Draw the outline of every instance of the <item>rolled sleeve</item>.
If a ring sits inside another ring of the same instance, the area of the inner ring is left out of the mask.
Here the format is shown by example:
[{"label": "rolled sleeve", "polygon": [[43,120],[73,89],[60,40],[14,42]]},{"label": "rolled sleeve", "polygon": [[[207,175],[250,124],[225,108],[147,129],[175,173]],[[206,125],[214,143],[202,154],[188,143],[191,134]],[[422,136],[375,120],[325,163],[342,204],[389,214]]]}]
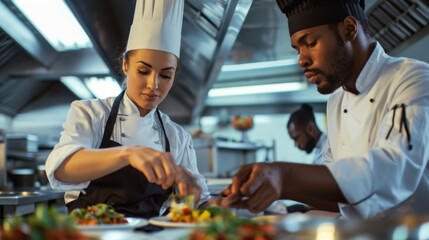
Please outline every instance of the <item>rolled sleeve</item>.
[{"label": "rolled sleeve", "polygon": [[81,190],[89,186],[89,181],[81,183],[68,183],[60,181],[55,178],[54,174],[56,170],[64,161],[68,157],[74,153],[82,148],[82,146],[76,145],[68,145],[62,147],[59,149],[53,151],[49,156],[46,162],[45,167],[48,179],[52,188],[53,189],[62,191],[66,191]]},{"label": "rolled sleeve", "polygon": [[94,146],[98,140],[99,136],[94,132],[94,124],[96,125],[94,118],[89,108],[84,101],[74,101],[71,105],[66,121],[63,125],[63,129],[60,140],[48,157],[45,164],[46,171],[50,184],[53,189],[64,191],[75,191],[87,188],[90,182],[74,183],[68,183],[60,181],[54,177],[54,173],[58,168],[66,159],[77,151],[83,148],[89,149],[94,148]]}]

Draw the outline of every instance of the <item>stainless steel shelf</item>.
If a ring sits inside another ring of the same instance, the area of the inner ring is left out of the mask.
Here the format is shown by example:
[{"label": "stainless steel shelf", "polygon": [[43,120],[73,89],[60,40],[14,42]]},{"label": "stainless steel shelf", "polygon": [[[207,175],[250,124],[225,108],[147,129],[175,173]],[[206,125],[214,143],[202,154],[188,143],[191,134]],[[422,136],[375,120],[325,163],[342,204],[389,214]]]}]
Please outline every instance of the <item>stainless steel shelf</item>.
[{"label": "stainless steel shelf", "polygon": [[25,191],[20,191],[12,190],[10,191],[0,191],[0,205],[18,205],[31,204],[46,201],[58,199],[60,199],[64,197],[64,192],[55,191],[51,190],[47,190]]}]

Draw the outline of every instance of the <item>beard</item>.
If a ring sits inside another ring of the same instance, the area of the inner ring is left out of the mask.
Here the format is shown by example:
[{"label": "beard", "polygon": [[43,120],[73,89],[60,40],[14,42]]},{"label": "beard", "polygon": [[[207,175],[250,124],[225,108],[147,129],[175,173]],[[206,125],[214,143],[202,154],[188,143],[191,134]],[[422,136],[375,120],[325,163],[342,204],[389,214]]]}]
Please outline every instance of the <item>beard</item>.
[{"label": "beard", "polygon": [[307,133],[305,133],[307,138],[307,142],[304,148],[304,151],[309,154],[310,153],[312,152],[316,145],[316,142],[314,138]]},{"label": "beard", "polygon": [[336,50],[330,58],[330,59],[334,59],[333,60],[330,66],[331,71],[329,72],[323,71],[319,69],[306,69],[305,72],[312,72],[320,75],[325,77],[325,81],[321,84],[317,84],[318,92],[322,94],[329,94],[333,92],[341,86],[345,85],[346,81],[350,78],[351,70],[354,64],[354,60],[352,56],[348,53],[346,48],[344,44],[338,44]]}]

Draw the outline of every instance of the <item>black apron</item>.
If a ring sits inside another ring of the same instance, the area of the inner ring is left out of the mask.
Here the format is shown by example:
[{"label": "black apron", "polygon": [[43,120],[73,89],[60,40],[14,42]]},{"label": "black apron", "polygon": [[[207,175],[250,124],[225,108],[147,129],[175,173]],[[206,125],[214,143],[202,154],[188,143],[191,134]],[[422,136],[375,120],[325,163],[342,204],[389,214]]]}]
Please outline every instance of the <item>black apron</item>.
[{"label": "black apron", "polygon": [[[82,191],[77,199],[68,203],[66,208],[70,211],[76,208],[83,208],[100,203],[105,203],[111,205],[117,212],[125,214],[128,217],[133,217],[148,218],[159,215],[159,211],[162,205],[168,198],[172,191],[171,187],[165,191],[160,185],[149,183],[143,173],[129,165],[98,179],[91,181],[89,185],[85,190],[85,195]],[[125,90],[116,97],[107,121],[100,149],[120,146],[122,145],[114,141],[110,140],[114,125],[116,121],[119,106],[125,92]],[[165,139],[166,147],[166,152],[170,152],[170,146],[158,108],[156,112],[162,128]]]}]

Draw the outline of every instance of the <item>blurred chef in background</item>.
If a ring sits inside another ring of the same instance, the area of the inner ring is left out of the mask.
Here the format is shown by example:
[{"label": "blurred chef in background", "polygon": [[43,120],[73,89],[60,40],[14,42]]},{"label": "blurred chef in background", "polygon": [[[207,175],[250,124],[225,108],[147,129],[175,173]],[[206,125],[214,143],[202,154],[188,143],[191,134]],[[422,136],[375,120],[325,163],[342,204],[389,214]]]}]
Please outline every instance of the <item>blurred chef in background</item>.
[{"label": "blurred chef in background", "polygon": [[276,199],[292,199],[325,210],[340,209],[343,218],[379,218],[400,217],[408,214],[429,215],[429,165],[429,64],[414,59],[393,57],[387,55],[380,44],[370,36],[368,19],[364,12],[365,0],[277,0],[280,10],[287,15],[292,47],[300,54],[299,63],[310,83],[317,84],[318,91],[323,94],[332,94],[327,104],[327,125],[328,141],[324,151],[325,165],[300,164],[283,162],[269,163],[260,163],[243,166],[234,177],[232,185],[222,192],[228,196],[221,203],[225,206],[237,206],[247,208],[253,211],[261,211]]},{"label": "blurred chef in background", "polygon": [[99,203],[105,203],[113,206],[115,210],[128,216],[147,218],[161,215],[166,208],[165,203],[172,191],[172,186],[178,186],[180,194],[195,194],[197,200],[204,201],[208,196],[205,180],[198,172],[195,153],[190,134],[159,110],[158,106],[166,96],[171,88],[179,65],[179,58],[184,4],[184,0],[137,0],[133,23],[131,28],[126,51],[123,57],[122,69],[125,76],[126,88],[119,96],[102,100],[98,99],[73,102],[63,129],[60,140],[46,161],[46,169],[50,183],[53,189],[66,191],[65,200],[69,210]]},{"label": "blurred chef in background", "polygon": [[[287,129],[290,137],[294,140],[295,144],[299,149],[304,151],[308,154],[314,152],[314,155],[312,164],[318,165],[322,165],[324,161],[323,153],[324,147],[327,141],[327,135],[320,130],[316,124],[313,109],[310,105],[306,104],[302,104],[299,110],[292,113],[287,123]],[[287,207],[287,212],[290,213],[296,212],[300,212],[304,213],[311,210],[317,210],[313,207],[309,206],[305,204],[294,204]]]},{"label": "blurred chef in background", "polygon": [[292,113],[287,123],[287,129],[290,137],[294,140],[295,144],[299,149],[304,151],[308,154],[314,152],[313,164],[320,165],[324,164],[323,150],[327,140],[327,135],[320,130],[316,124],[313,109],[310,105],[306,104],[302,104],[300,109]]}]

